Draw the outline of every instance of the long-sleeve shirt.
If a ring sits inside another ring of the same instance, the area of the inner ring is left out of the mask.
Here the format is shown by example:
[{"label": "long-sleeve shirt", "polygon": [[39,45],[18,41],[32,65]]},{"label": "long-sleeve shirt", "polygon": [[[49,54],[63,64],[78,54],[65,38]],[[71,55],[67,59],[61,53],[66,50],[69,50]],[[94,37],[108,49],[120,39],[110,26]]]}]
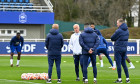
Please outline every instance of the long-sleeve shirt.
[{"label": "long-sleeve shirt", "polygon": [[21,49],[24,43],[24,39],[21,35],[19,40],[15,35],[11,40],[10,42],[10,46],[19,46],[21,43]]},{"label": "long-sleeve shirt", "polygon": [[75,33],[71,35],[70,42],[69,43],[69,47],[73,52],[74,55],[77,55],[82,54],[82,48],[79,43],[79,37],[81,33],[80,31],[79,33]]}]

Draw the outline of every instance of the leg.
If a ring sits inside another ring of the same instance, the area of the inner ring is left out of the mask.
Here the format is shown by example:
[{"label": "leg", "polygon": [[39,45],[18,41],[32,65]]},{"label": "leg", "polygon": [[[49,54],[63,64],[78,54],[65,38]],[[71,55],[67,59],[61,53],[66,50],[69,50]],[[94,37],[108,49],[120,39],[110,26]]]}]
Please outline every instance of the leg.
[{"label": "leg", "polygon": [[122,56],[122,60],[121,63],[123,67],[126,77],[127,78],[129,78],[128,68],[127,67],[125,59],[126,59],[126,52],[124,52]]},{"label": "leg", "polygon": [[99,54],[103,51],[101,49],[97,49],[97,54],[99,57],[101,65],[100,67],[103,67],[103,62],[101,54]]},{"label": "leg", "polygon": [[114,61],[113,68],[116,68],[116,64],[115,55],[114,57]]},{"label": "leg", "polygon": [[88,59],[88,65],[89,65],[91,61],[90,56]]},{"label": "leg", "polygon": [[17,61],[17,66],[16,64],[17,68],[19,65],[21,54],[21,48],[22,47],[18,46],[17,45],[16,50],[18,54]]},{"label": "leg", "polygon": [[20,60],[21,52],[18,52],[18,55],[17,60]]},{"label": "leg", "polygon": [[117,68],[118,78],[121,78],[121,60],[122,60],[121,56],[121,52],[119,51],[114,51],[115,55],[115,57]]},{"label": "leg", "polygon": [[88,77],[87,78],[87,73],[88,61],[89,55],[83,55],[83,74],[86,80]]},{"label": "leg", "polygon": [[96,55],[94,54],[90,56],[92,61],[93,70],[94,76],[94,78],[97,78],[97,73],[96,60]]},{"label": "leg", "polygon": [[[82,73],[83,74],[83,57],[84,56],[80,55],[80,62]],[[83,76],[83,77],[84,77],[85,76]]]},{"label": "leg", "polygon": [[130,65],[129,69],[134,69],[135,67],[128,57],[127,55],[126,58],[127,61]]},{"label": "leg", "polygon": [[61,77],[61,70],[60,66],[61,62],[61,56],[59,56],[59,58],[58,56],[56,60],[55,58],[55,62],[57,71],[57,76],[59,80]]},{"label": "leg", "polygon": [[72,56],[74,57],[75,70],[75,72],[78,79],[79,77],[79,56],[77,55]]},{"label": "leg", "polygon": [[14,46],[10,46],[11,51],[10,58],[10,64],[12,68],[13,66],[13,57],[15,49],[15,47]]},{"label": "leg", "polygon": [[97,55],[99,56],[99,60],[102,60],[102,58],[101,54]]},{"label": "leg", "polygon": [[107,49],[104,49],[104,53],[102,53],[106,56],[110,63],[113,68],[113,63],[111,57],[109,55],[109,51],[108,53]]},{"label": "leg", "polygon": [[11,53],[10,56],[10,64],[12,68],[13,66],[13,57],[14,53]]},{"label": "leg", "polygon": [[131,62],[129,58],[126,56],[126,59],[129,64]]},{"label": "leg", "polygon": [[20,58],[21,54],[21,52],[18,52],[17,63],[17,65],[15,66],[19,67]]},{"label": "leg", "polygon": [[48,73],[49,79],[51,79],[52,71],[53,66],[54,62],[54,60],[55,59],[51,58],[51,56],[48,56],[48,62],[49,66]]},{"label": "leg", "polygon": [[98,55],[101,63],[101,67],[103,67],[103,62],[101,54],[99,53]]}]

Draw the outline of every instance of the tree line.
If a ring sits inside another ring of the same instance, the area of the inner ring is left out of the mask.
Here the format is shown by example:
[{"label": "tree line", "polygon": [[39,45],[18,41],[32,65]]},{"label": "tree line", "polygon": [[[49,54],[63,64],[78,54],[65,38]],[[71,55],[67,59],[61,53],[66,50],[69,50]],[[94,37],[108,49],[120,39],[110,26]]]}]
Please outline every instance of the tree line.
[{"label": "tree line", "polygon": [[[122,18],[127,21],[128,26],[131,27],[133,26],[132,8],[135,4],[140,5],[140,1],[138,0],[51,0],[51,3],[52,1],[54,7],[55,19],[57,20],[68,21],[72,21],[82,23],[88,23],[93,22],[97,25],[103,25],[112,27],[116,26],[116,21],[118,18]],[[139,18],[140,16],[140,11],[138,11],[139,13]],[[138,19],[139,23],[140,23],[140,18],[139,21]],[[139,25],[140,27],[140,24]]]}]

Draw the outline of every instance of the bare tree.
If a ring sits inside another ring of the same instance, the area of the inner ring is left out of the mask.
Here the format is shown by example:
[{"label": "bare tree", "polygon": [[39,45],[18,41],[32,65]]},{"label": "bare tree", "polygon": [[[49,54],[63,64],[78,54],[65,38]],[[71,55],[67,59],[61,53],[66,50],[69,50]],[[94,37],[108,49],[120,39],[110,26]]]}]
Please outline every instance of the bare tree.
[{"label": "bare tree", "polygon": [[[116,25],[116,20],[119,18],[127,19],[129,15],[130,19],[131,17],[131,12],[130,10],[136,0],[52,0],[52,1],[54,5],[55,19],[59,20],[68,21],[74,21],[82,23],[93,22],[99,25],[114,26]],[[129,20],[131,23],[132,21]]]}]

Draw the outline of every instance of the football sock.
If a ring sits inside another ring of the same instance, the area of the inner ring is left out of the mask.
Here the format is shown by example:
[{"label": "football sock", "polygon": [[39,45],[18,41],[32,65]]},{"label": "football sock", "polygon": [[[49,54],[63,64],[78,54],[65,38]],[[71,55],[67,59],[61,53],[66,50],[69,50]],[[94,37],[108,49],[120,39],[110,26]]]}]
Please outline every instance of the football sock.
[{"label": "football sock", "polygon": [[119,78],[117,79],[120,81],[123,79]]},{"label": "football sock", "polygon": [[19,65],[20,60],[17,60],[17,65]]},{"label": "football sock", "polygon": [[115,60],[113,65],[115,65],[112,67],[116,67],[116,62]]},{"label": "football sock", "polygon": [[129,63],[131,67],[135,66],[133,65],[132,62]]},{"label": "football sock", "polygon": [[129,78],[126,78],[126,80],[129,80]]},{"label": "football sock", "polygon": [[10,59],[10,64],[13,64],[13,59]]}]

